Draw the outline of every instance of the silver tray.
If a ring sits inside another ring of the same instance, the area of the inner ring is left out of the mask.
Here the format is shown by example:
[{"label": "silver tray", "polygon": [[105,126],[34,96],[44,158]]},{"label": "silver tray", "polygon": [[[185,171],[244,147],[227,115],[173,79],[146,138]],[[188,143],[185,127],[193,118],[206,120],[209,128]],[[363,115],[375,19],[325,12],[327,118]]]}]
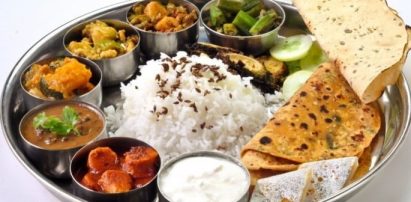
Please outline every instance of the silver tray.
[{"label": "silver tray", "polygon": [[[19,77],[25,67],[33,62],[43,58],[61,54],[68,54],[64,51],[62,38],[65,32],[72,26],[87,20],[99,18],[110,18],[119,19],[125,21],[127,9],[135,2],[129,1],[117,4],[92,12],[77,18],[59,27],[48,34],[41,39],[28,50],[19,60],[8,77],[3,90],[1,101],[1,115],[0,120],[5,138],[10,148],[16,157],[25,168],[44,186],[55,196],[63,201],[84,201],[84,200],[72,194],[72,182],[68,180],[59,180],[48,178],[38,171],[27,158],[22,150],[21,141],[18,131],[18,125],[21,118],[27,110],[25,108],[23,102],[22,90],[19,84]],[[337,193],[329,197],[324,201],[335,201],[345,200],[352,196],[368,183],[395,154],[405,138],[410,124],[411,107],[410,91],[409,87],[403,75],[401,75],[396,84],[391,86],[387,87],[382,96],[378,101],[384,118],[381,131],[376,138],[376,143],[373,148],[370,171],[360,179],[352,183]],[[308,32],[300,16],[294,7],[288,3],[280,2],[286,12],[287,18],[284,27],[280,30],[280,34],[285,35]],[[103,103],[103,107],[110,105],[118,101],[120,94],[119,87],[113,87],[109,88],[104,88]],[[199,41],[206,41],[207,39],[203,29],[201,27]]]}]

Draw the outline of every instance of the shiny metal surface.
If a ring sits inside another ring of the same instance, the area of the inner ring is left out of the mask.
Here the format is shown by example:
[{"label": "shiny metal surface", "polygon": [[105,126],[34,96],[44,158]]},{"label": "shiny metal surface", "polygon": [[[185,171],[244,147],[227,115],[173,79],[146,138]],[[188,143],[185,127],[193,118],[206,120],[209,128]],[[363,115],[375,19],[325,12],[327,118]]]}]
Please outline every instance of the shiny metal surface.
[{"label": "shiny metal surface", "polygon": [[[93,60],[101,69],[103,73],[103,86],[108,86],[117,85],[121,82],[125,81],[133,76],[137,69],[139,62],[139,54],[140,50],[139,46],[141,40],[140,35],[133,27],[126,23],[122,21],[115,19],[101,19],[101,21],[106,22],[110,26],[114,27],[117,30],[122,29],[126,30],[126,36],[133,35],[139,36],[139,40],[138,42],[132,51],[116,57],[112,58],[97,60]],[[63,38],[63,43],[65,49],[68,53],[74,55],[67,48],[68,44],[72,41],[81,41],[82,37],[81,33],[84,27],[93,20],[88,20],[90,21],[83,22],[74,26],[69,30],[66,33]]]},{"label": "shiny metal surface", "polygon": [[[157,190],[156,186],[157,182],[157,175],[149,182],[141,188],[134,189],[128,192],[122,193],[106,193],[94,191],[84,186],[80,183],[81,177],[85,175],[85,170],[87,167],[87,160],[89,152],[97,147],[110,147],[114,151],[119,154],[128,151],[131,147],[138,146],[147,146],[153,148],[153,147],[146,143],[139,140],[133,138],[123,137],[113,137],[100,140],[87,145],[79,150],[74,156],[71,163],[70,168],[70,174],[75,183],[73,193],[89,201],[107,202],[116,201],[127,202],[138,201],[151,202],[156,198],[157,194]],[[158,168],[162,167],[161,166],[161,160],[159,157],[157,163]]]},{"label": "shiny metal surface", "polygon": [[54,106],[58,106],[70,104],[80,105],[88,108],[98,114],[104,122],[104,126],[103,129],[98,136],[95,137],[91,142],[107,137],[106,126],[106,122],[104,117],[104,113],[98,108],[91,104],[83,102],[69,100],[71,101],[57,101],[53,102],[45,103],[34,108],[24,115],[19,125],[19,133],[21,137],[22,141],[22,148],[27,156],[36,168],[42,173],[53,178],[63,178],[70,179],[70,161],[74,155],[83,145],[78,146],[74,148],[61,150],[49,150],[38,146],[33,144],[24,138],[22,131],[22,125],[28,117],[32,116],[39,113],[43,110],[50,107]]},{"label": "shiny metal surface", "polygon": [[35,96],[31,94],[25,89],[23,84],[24,82],[24,76],[27,71],[31,68],[33,64],[46,64],[57,58],[62,57],[67,57],[76,58],[80,62],[86,65],[90,69],[92,73],[92,77],[89,81],[95,85],[95,86],[92,90],[82,95],[73,98],[73,100],[77,100],[96,105],[97,107],[101,106],[102,100],[102,72],[97,64],[87,59],[79,57],[73,56],[57,56],[59,57],[54,57],[42,59],[31,64],[24,70],[20,76],[20,87],[22,90],[24,104],[26,111],[43,103],[47,103],[54,102],[54,100],[40,98]]},{"label": "shiny metal surface", "polygon": [[[141,44],[140,48],[142,52],[148,58],[159,58],[160,53],[164,53],[168,55],[174,55],[177,51],[185,49],[189,45],[194,43],[198,40],[199,30],[199,18],[195,23],[185,29],[175,32],[159,32],[147,31],[134,26],[133,27],[140,32],[141,38]],[[187,7],[190,11],[195,10],[199,17],[199,9],[193,4],[185,0],[170,0],[177,5],[183,5]],[[138,4],[146,4],[152,0],[143,0],[145,1],[138,2]],[[161,2],[165,4],[169,1],[163,0]],[[131,11],[131,7],[127,13],[127,17],[128,16]],[[127,21],[131,24],[128,20],[128,17]]]},{"label": "shiny metal surface", "polygon": [[234,48],[240,50],[246,54],[259,55],[265,52],[270,48],[274,46],[275,43],[278,38],[278,32],[281,28],[285,21],[287,16],[285,12],[281,6],[276,1],[272,0],[264,0],[262,1],[267,8],[272,8],[283,18],[279,26],[268,32],[259,35],[253,36],[231,36],[220,33],[207,26],[207,22],[209,18],[209,11],[211,6],[215,4],[218,0],[212,0],[205,5],[201,10],[200,19],[202,26],[204,26],[207,35],[210,42],[223,46]]},{"label": "shiny metal surface", "polygon": [[[21,140],[18,135],[18,124],[25,111],[22,93],[19,83],[19,77],[24,69],[30,64],[39,59],[64,54],[65,52],[62,41],[64,33],[71,27],[83,21],[99,18],[111,18],[125,21],[126,13],[134,2],[127,1],[122,3],[116,4],[84,15],[57,28],[41,39],[23,55],[9,75],[3,90],[1,108],[1,117],[0,117],[5,138],[16,157],[29,172],[43,185],[52,193],[63,201],[85,201],[74,194],[74,184],[70,181],[63,181],[50,178],[41,173],[26,156],[22,149]],[[363,177],[327,199],[325,201],[342,201],[347,199],[356,193],[369,182],[372,178],[378,174],[381,170],[393,157],[405,139],[410,122],[411,107],[410,92],[409,87],[402,74],[396,84],[387,88],[379,101],[380,106],[385,118],[384,123],[385,127],[378,137],[376,146],[373,151],[372,164],[369,172]],[[288,16],[283,26],[278,32],[282,35],[288,35],[306,32],[306,28],[300,16],[292,5],[285,3],[281,3],[287,16]],[[114,103],[115,100],[119,99],[120,94],[117,87],[103,88],[103,106]],[[200,27],[199,40],[202,41],[207,40],[204,30]]]},{"label": "shiny metal surface", "polygon": [[[168,169],[175,163],[186,158],[195,157],[213,157],[226,160],[231,162],[239,166],[243,170],[246,175],[246,177],[248,180],[247,184],[249,185],[245,187],[249,187],[251,183],[251,178],[247,168],[242,164],[239,160],[232,157],[216,151],[196,151],[198,152],[186,153],[178,156],[170,160],[163,166],[159,172],[157,179],[158,194],[159,202],[171,202],[171,201],[162,191],[162,189],[160,185],[161,183],[162,178],[162,174]],[[249,188],[245,189],[243,195],[235,202],[247,202],[249,197]],[[186,169],[190,169],[192,168],[188,168]]]}]

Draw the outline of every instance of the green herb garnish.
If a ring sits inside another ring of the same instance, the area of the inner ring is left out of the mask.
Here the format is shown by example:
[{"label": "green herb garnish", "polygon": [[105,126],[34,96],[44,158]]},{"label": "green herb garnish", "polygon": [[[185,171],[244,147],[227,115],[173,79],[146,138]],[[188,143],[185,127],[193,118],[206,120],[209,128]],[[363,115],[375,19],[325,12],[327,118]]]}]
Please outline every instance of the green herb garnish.
[{"label": "green herb garnish", "polygon": [[46,112],[39,113],[35,118],[34,116],[33,125],[37,130],[39,128],[47,130],[59,136],[66,136],[71,133],[73,133],[77,135],[80,135],[79,131],[77,130],[76,125],[79,119],[77,112],[72,108],[67,106],[66,105],[63,109],[63,115],[61,120],[60,118],[53,116],[48,116],[44,113]]}]

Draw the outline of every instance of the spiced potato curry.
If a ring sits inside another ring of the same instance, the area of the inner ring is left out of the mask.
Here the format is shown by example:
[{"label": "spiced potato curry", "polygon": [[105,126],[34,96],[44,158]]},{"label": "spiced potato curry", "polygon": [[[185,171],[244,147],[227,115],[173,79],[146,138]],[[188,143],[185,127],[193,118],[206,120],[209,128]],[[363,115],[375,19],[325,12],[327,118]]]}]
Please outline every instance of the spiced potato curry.
[{"label": "spiced potato curry", "polygon": [[84,104],[70,102],[72,103],[60,103],[47,106],[23,118],[22,122],[20,124],[20,132],[24,139],[37,147],[47,150],[63,150],[78,147],[86,144],[94,139],[103,132],[105,125],[104,119],[101,114]]}]

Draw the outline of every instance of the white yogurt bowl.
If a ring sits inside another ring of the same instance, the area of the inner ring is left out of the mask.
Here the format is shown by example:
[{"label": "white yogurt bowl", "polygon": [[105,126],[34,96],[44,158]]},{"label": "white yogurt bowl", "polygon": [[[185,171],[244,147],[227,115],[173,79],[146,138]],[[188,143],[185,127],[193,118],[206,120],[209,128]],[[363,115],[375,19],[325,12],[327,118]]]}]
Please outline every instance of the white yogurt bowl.
[{"label": "white yogurt bowl", "polygon": [[183,154],[167,162],[159,172],[157,180],[157,184],[159,192],[159,202],[179,201],[183,202],[188,201],[204,202],[213,201],[222,201],[245,202],[248,200],[248,193],[250,185],[250,176],[248,170],[243,166],[239,160],[221,153],[213,151],[201,151],[197,152]]}]

